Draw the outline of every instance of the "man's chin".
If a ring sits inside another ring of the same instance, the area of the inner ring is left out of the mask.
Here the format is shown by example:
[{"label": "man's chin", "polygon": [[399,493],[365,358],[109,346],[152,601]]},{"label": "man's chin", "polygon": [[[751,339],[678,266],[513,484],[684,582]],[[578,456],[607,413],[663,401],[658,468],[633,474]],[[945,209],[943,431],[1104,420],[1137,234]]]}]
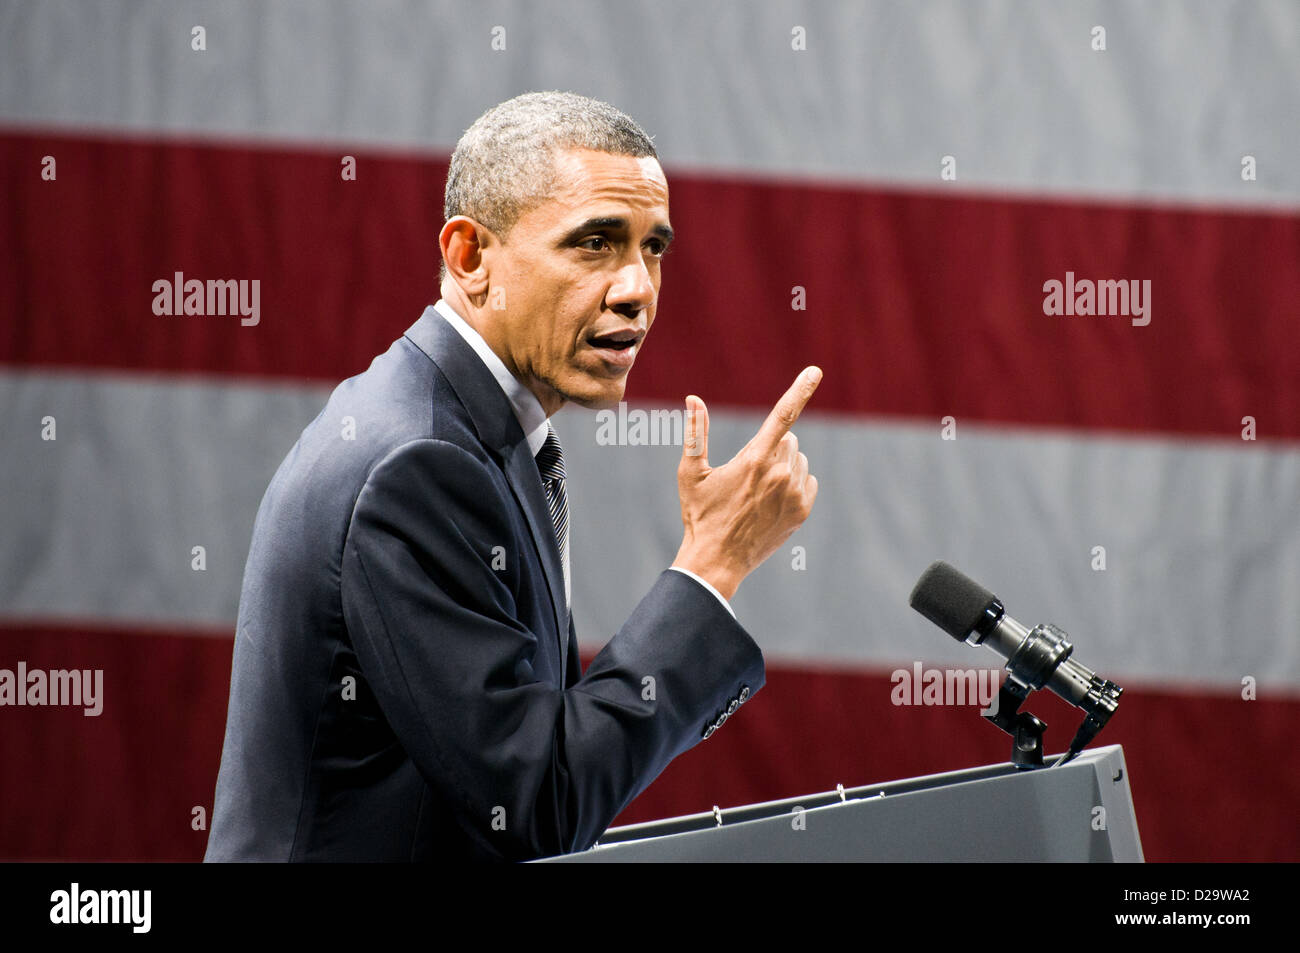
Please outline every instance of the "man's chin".
[{"label": "man's chin", "polygon": [[616,381],[589,382],[589,386],[579,391],[563,394],[566,401],[593,410],[598,410],[615,408],[624,397],[626,381],[626,376]]},{"label": "man's chin", "polygon": [[596,397],[570,398],[571,402],[590,410],[615,409],[623,398],[623,394],[621,390],[618,394],[612,396],[602,395]]}]

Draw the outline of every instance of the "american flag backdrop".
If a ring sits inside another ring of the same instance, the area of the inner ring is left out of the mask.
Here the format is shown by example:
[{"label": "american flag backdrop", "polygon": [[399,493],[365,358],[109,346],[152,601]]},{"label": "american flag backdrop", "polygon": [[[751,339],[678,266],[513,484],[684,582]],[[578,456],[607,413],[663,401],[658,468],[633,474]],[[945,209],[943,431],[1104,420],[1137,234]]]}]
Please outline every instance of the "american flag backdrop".
[{"label": "american flag backdrop", "polygon": [[[821,485],[813,517],[739,591],[732,605],[767,657],[768,684],[726,728],[672,764],[619,818],[624,823],[1004,761],[1011,743],[971,706],[894,705],[895,670],[996,666],[995,656],[959,645],[907,608],[910,586],[933,559],[947,560],[998,594],[1018,620],[1061,625],[1084,663],[1127,689],[1099,743],[1122,743],[1148,860],[1300,860],[1300,216],[1300,8],[1293,2],[719,2],[252,3],[2,1],[0,24],[0,670],[102,670],[102,708],[0,705],[0,859],[178,860],[202,857],[223,735],[239,587],[257,506],[274,470],[338,382],[363,370],[435,300],[447,158],[463,130],[488,107],[527,90],[567,89],[614,103],[652,133],[668,176],[674,230],[655,327],[630,377],[627,411],[680,408],[696,392],[711,408],[710,458],[737,451],[802,367],[818,363],[826,376],[795,431]],[[569,476],[574,615],[588,659],[616,630],[681,542],[674,446],[605,439],[594,412],[567,408],[556,417]],[[227,313],[186,314],[170,291],[190,280],[231,282]],[[1048,722],[1048,750],[1063,750],[1082,714],[1041,692],[1026,706]]]}]

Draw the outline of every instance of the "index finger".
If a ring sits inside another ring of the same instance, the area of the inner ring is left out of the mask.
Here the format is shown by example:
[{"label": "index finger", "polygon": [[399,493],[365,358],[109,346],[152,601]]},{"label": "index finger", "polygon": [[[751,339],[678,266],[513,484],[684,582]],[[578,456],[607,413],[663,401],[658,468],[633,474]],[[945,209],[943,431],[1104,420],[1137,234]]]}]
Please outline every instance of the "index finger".
[{"label": "index finger", "polygon": [[809,366],[803,370],[783,396],[778,401],[763,423],[755,437],[753,443],[761,452],[771,453],[793,425],[816,389],[822,377],[822,370],[816,366]]}]

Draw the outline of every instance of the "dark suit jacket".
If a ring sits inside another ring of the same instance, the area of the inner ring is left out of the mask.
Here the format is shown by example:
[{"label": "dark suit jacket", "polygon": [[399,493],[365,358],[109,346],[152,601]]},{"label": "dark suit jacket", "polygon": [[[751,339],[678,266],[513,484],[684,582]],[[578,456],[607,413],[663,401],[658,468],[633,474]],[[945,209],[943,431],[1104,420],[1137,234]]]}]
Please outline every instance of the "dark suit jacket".
[{"label": "dark suit jacket", "polygon": [[564,593],[560,558],[538,470],[510,404],[489,370],[454,328],[431,308],[365,372],[342,383],[280,466],[259,509],[241,593],[226,732],[206,860],[453,860],[522,859],[588,848],[629,801],[765,682],[761,651],[715,597],[685,574],[667,569],[583,675]]}]

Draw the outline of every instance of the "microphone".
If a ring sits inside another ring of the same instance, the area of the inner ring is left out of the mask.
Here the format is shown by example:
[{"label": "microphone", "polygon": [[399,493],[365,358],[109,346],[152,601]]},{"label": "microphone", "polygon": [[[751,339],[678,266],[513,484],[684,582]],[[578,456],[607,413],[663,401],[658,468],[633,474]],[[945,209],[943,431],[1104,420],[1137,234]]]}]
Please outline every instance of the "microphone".
[{"label": "microphone", "polygon": [[[1016,708],[1030,691],[1045,687],[1075,707],[1087,714],[1066,755],[1056,762],[1057,766],[1071,759],[1096,736],[1116,710],[1123,689],[1093,672],[1072,658],[1073,647],[1064,631],[1048,622],[1029,628],[1006,614],[1003,604],[995,595],[943,561],[935,561],[921,576],[910,595],[910,606],[954,638],[971,645],[983,645],[1005,658],[1009,679],[1003,690],[1013,694]],[[1014,734],[1014,730],[994,717],[995,723]]]}]

